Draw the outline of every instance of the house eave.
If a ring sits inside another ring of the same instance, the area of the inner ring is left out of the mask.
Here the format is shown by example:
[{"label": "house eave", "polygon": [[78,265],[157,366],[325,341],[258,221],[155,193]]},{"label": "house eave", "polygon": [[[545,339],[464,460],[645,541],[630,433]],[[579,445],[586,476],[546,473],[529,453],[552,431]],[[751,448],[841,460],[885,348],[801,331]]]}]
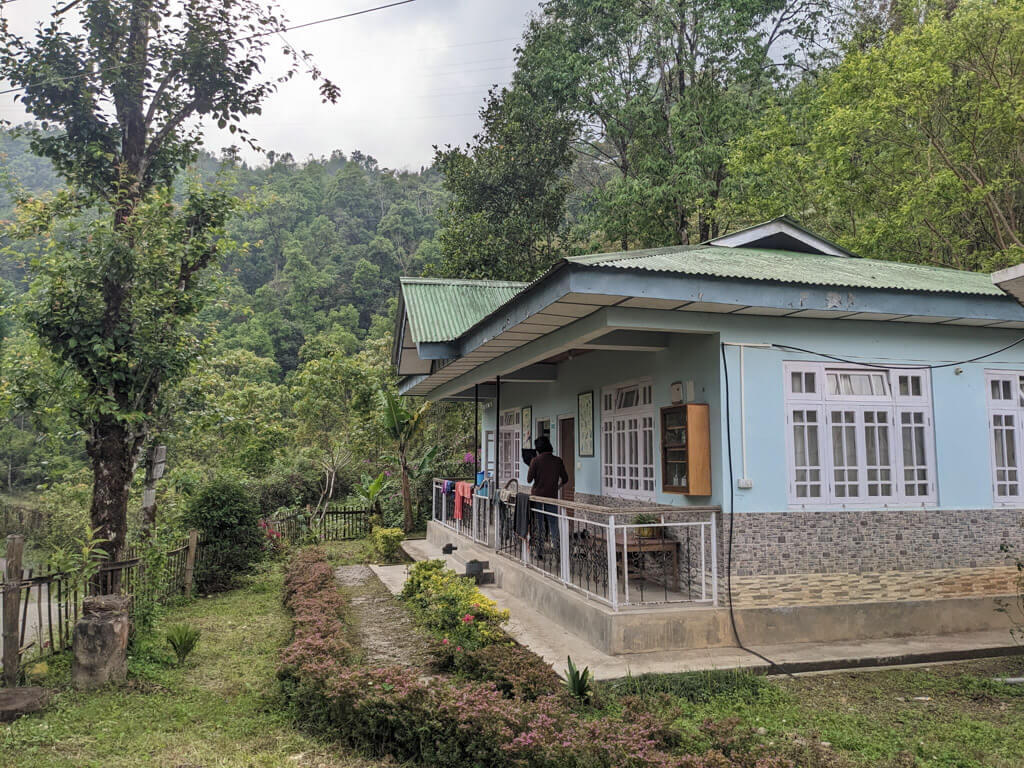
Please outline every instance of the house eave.
[{"label": "house eave", "polygon": [[[406,392],[434,398],[451,396],[455,391],[447,383],[457,380],[462,388],[488,380],[483,366],[498,358],[508,358],[509,365],[495,367],[514,371],[513,363],[530,364],[536,360],[519,360],[510,354],[527,344],[555,333],[568,337],[584,328],[583,320],[601,310],[612,307],[669,310],[673,313],[702,313],[710,315],[749,314],[796,318],[985,326],[1024,329],[1024,307],[1004,296],[819,286],[778,282],[660,273],[653,280],[650,272],[611,267],[562,262],[449,345],[423,351],[436,356],[432,373],[417,380]],[[609,326],[590,331],[607,334]]]}]

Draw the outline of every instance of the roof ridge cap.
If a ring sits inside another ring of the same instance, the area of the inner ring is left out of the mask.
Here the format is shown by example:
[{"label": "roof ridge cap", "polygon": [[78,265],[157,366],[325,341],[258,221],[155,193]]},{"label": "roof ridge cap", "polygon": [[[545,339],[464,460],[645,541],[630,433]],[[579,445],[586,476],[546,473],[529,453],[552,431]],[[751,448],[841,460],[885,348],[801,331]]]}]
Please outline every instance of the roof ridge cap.
[{"label": "roof ridge cap", "polygon": [[400,276],[398,281],[402,284],[421,284],[483,286],[493,286],[524,287],[530,284],[525,282],[483,279],[452,278],[448,278],[417,276]]}]

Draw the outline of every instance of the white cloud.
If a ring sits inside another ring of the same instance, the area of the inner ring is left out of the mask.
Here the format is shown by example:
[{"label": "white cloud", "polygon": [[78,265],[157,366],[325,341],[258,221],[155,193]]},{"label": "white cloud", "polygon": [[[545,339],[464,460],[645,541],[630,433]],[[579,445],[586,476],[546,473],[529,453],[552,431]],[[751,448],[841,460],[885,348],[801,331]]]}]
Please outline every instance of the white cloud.
[{"label": "white cloud", "polygon": [[[342,89],[339,104],[322,104],[316,87],[306,74],[299,74],[266,102],[263,115],[250,119],[245,126],[266,149],[291,153],[297,158],[358,149],[377,158],[384,166],[415,169],[432,161],[432,145],[466,143],[479,128],[478,111],[490,84],[507,82],[512,72],[513,50],[538,0],[418,0],[409,4],[289,32],[286,36],[290,43],[313,54],[315,64]],[[289,22],[299,24],[379,5],[381,0],[280,0]],[[25,33],[46,15],[39,0],[21,0],[4,9],[14,28]],[[207,147],[214,152],[237,141],[233,134],[210,127],[204,132]],[[18,121],[24,114],[9,95],[0,97],[0,118]],[[276,44],[268,58],[266,73],[284,72],[287,61]]]}]

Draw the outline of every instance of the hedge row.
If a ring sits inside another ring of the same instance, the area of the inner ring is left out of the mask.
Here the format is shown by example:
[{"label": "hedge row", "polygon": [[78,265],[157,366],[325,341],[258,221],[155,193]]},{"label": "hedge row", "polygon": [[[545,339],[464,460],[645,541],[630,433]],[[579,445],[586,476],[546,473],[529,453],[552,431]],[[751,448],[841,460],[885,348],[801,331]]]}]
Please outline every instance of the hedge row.
[{"label": "hedge row", "polygon": [[[772,757],[742,759],[717,751],[699,756],[678,756],[671,753],[679,734],[647,712],[631,712],[628,722],[606,715],[597,715],[576,704],[563,692],[545,693],[549,682],[538,682],[518,696],[514,684],[501,689],[492,682],[423,677],[418,671],[402,667],[373,667],[356,665],[351,647],[344,639],[344,602],[335,585],[332,571],[322,550],[310,549],[300,552],[289,565],[284,600],[294,615],[295,637],[283,652],[279,675],[285,693],[298,717],[309,727],[374,757],[392,756],[395,760],[436,768],[785,768],[793,763]],[[493,645],[474,650],[476,664],[500,668],[508,658]],[[529,653],[521,648],[512,654]]]}]

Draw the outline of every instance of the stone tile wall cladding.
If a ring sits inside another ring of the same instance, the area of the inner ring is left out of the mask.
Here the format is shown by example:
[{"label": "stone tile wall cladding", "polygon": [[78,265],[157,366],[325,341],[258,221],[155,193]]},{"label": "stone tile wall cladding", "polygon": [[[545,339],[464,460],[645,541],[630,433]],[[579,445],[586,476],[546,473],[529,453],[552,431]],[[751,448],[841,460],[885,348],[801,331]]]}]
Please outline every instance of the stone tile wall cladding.
[{"label": "stone tile wall cladding", "polygon": [[[1024,557],[1024,509],[998,508],[983,510],[904,509],[896,510],[790,510],[774,513],[742,513],[735,515],[732,546],[732,590],[735,607],[803,605],[1015,595],[1021,575],[1016,569],[1014,555]],[[724,600],[729,518],[718,512],[720,589]],[[628,510],[640,504],[608,497],[577,494],[578,501]],[[664,507],[665,521],[707,520],[708,512]]]},{"label": "stone tile wall cladding", "polygon": [[[1012,552],[1024,556],[1024,510],[1002,508],[983,510],[840,510],[818,511],[791,510],[779,513],[735,515],[733,538],[733,604],[758,606],[935,599],[976,596],[1009,595],[1016,593],[1018,575]],[[723,526],[722,546],[727,543],[728,529]]]}]

